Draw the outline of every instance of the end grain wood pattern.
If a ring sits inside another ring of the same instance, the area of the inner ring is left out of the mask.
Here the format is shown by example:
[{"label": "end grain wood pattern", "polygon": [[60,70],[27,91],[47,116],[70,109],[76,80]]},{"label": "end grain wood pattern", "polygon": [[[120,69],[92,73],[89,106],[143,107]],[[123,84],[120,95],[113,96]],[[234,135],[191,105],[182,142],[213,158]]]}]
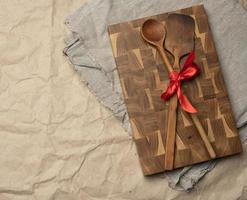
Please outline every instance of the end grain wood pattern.
[{"label": "end grain wood pattern", "polygon": [[[165,90],[169,81],[165,67],[158,53],[155,48],[145,43],[140,34],[140,29],[144,21],[151,18],[161,21],[164,25],[169,13],[153,16],[112,25],[108,27],[111,43],[118,71],[124,99],[127,107],[133,134],[133,138],[136,145],[142,170],[144,175],[149,175],[165,171],[164,166],[166,138],[166,127],[168,103],[163,101],[160,97],[161,93]],[[201,74],[193,80],[183,84],[183,91],[188,96],[192,103],[198,110],[197,116],[202,124],[216,153],[217,157],[222,157],[242,152],[242,148],[238,133],[235,124],[230,104],[225,86],[211,32],[208,23],[207,17],[203,6],[199,5],[174,12],[190,15],[195,21],[195,42],[196,62],[201,69]],[[198,132],[190,118],[184,114],[179,105],[178,108],[174,168],[179,168],[185,166],[210,160],[210,157]]]}]

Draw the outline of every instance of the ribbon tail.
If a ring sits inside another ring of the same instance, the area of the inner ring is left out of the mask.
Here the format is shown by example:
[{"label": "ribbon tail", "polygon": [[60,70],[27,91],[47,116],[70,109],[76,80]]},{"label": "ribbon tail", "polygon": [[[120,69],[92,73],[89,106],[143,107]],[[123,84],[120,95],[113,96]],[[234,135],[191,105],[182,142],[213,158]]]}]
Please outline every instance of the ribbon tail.
[{"label": "ribbon tail", "polygon": [[179,86],[177,92],[177,93],[180,104],[183,110],[185,110],[187,112],[191,113],[195,113],[197,112],[196,108],[194,108],[188,99],[182,92],[181,88]]}]

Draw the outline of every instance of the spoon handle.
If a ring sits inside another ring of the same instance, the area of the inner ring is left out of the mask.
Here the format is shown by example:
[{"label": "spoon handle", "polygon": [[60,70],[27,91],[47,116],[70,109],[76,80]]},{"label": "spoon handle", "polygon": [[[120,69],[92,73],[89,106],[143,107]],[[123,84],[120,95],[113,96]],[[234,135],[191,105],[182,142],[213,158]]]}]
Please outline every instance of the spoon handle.
[{"label": "spoon handle", "polygon": [[[199,133],[202,140],[208,152],[210,157],[212,158],[216,158],[216,154],[211,144],[203,127],[200,121],[197,116],[198,115],[192,114],[194,113],[189,113],[192,120],[196,128]],[[179,57],[175,51],[174,71],[175,70],[179,70]],[[187,115],[187,114],[185,111],[184,113]]]},{"label": "spoon handle", "polygon": [[208,152],[211,158],[216,158],[216,154],[211,144],[203,127],[198,118],[195,114],[190,113],[190,115],[194,124],[196,127],[201,137]]},{"label": "spoon handle", "polygon": [[159,52],[161,57],[167,68],[168,74],[172,72],[173,70],[173,68],[169,61],[165,52],[163,48],[163,46],[157,46]]},{"label": "spoon handle", "polygon": [[183,113],[186,117],[187,118],[191,118],[198,132],[199,133],[202,140],[209,154],[210,158],[216,158],[216,154],[208,138],[207,134],[204,129],[201,123],[196,114],[190,113],[186,113],[188,112],[183,111]]}]

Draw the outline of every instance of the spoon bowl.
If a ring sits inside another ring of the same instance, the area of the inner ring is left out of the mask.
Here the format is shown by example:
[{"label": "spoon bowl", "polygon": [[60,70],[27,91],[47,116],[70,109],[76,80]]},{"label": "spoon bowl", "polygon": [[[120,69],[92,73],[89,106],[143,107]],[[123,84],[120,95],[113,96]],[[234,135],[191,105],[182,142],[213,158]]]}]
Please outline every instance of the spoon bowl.
[{"label": "spoon bowl", "polygon": [[145,21],[142,26],[141,32],[144,39],[145,40],[150,43],[154,45],[161,44],[162,42],[162,46],[166,35],[166,31],[164,25],[158,21],[154,19],[149,19]]},{"label": "spoon bowl", "polygon": [[166,35],[166,30],[163,24],[158,21],[154,19],[147,19],[143,24],[141,30],[141,34],[144,40],[148,43],[156,47],[160,54],[167,68],[168,73],[169,72],[173,72],[172,67],[164,51],[163,45]]}]

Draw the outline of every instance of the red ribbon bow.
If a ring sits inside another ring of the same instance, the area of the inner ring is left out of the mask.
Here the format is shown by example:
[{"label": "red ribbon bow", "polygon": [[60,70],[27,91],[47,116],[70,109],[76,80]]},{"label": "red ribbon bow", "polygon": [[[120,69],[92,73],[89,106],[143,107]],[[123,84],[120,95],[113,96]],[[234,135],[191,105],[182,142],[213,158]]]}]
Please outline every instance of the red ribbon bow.
[{"label": "red ribbon bow", "polygon": [[192,105],[188,99],[183,93],[181,87],[182,81],[184,80],[188,80],[196,76],[200,73],[200,69],[199,68],[194,61],[195,57],[195,53],[193,52],[191,52],[186,60],[182,69],[180,72],[172,71],[169,75],[170,82],[165,92],[163,93],[162,93],[161,97],[163,100],[167,100],[171,97],[176,93],[177,93],[178,99],[180,103],[183,110],[190,113],[196,113],[197,111]]}]

